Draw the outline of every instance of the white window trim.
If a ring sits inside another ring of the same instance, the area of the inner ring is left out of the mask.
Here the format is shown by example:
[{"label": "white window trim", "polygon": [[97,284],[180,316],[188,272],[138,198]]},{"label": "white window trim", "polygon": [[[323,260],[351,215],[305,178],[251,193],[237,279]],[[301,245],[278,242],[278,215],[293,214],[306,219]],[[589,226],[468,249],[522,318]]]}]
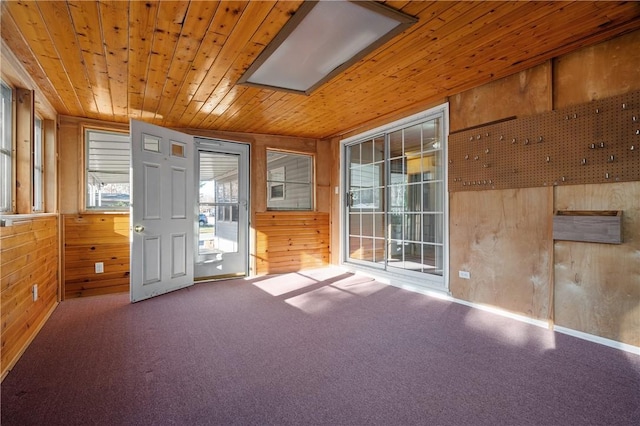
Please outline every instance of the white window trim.
[{"label": "white window trim", "polygon": [[[8,198],[9,204],[5,210],[4,206],[0,206],[0,214],[13,214],[16,212],[15,189],[15,175],[16,171],[15,146],[15,129],[16,117],[14,105],[15,103],[15,88],[1,79],[3,86],[7,87],[11,92],[11,103],[10,101],[11,119],[9,124],[11,127],[11,137],[10,144],[9,165],[10,175],[8,180],[2,184],[7,185]],[[5,189],[3,186],[0,190],[4,191]]]},{"label": "white window trim", "polygon": [[[344,139],[340,141],[340,208],[339,233],[340,237],[339,252],[339,262],[341,266],[358,272],[373,276],[381,281],[394,286],[410,290],[431,291],[438,293],[450,294],[449,277],[450,262],[449,221],[448,160],[447,156],[449,129],[449,106],[448,102],[432,108]],[[443,241],[444,245],[443,256],[443,273],[441,277],[423,274],[424,281],[416,287],[416,275],[403,274],[401,270],[388,271],[376,269],[353,261],[347,262],[346,243],[346,196],[347,192],[345,174],[347,169],[346,158],[346,147],[364,139],[368,139],[408,127],[414,124],[418,124],[435,115],[443,115],[443,139],[442,158],[444,170],[443,180],[444,202],[443,212],[444,218]]]},{"label": "white window trim", "polygon": [[[46,166],[44,136],[44,119],[38,115],[34,115],[34,137],[32,149],[33,156],[32,165],[32,211],[35,213],[45,212],[44,200],[45,192],[45,183],[44,172]],[[36,144],[39,144],[40,148],[40,164],[36,164]],[[36,138],[36,123],[40,123],[39,140]],[[36,174],[39,174],[39,183],[36,178]]]},{"label": "white window trim", "polygon": [[[87,193],[88,179],[89,153],[87,136],[87,132],[91,131],[109,133],[113,133],[123,135],[130,137],[130,131],[116,128],[104,127],[97,125],[85,124],[81,126],[82,143],[81,145],[83,161],[80,165],[82,180],[80,203],[79,210],[84,213],[114,213],[118,214],[130,212],[130,206],[120,208],[108,207],[93,207],[87,205],[88,201]],[[131,170],[129,170],[129,178],[130,176]]]},{"label": "white window trim", "polygon": [[[309,158],[311,170],[310,182],[306,182],[286,181],[286,171],[285,167],[279,167],[273,170],[278,170],[282,168],[282,180],[269,180],[269,170],[267,170],[266,182],[267,200],[270,201],[281,201],[286,199],[286,187],[288,183],[293,184],[308,184],[310,192],[310,200],[311,206],[308,208],[287,208],[269,207],[267,204],[267,211],[314,211],[316,203],[316,166],[315,157],[312,153],[283,150],[272,148],[267,148],[267,154],[270,152],[277,152],[282,154]],[[271,190],[272,186],[280,186],[281,184],[283,191],[283,197],[272,197]]]}]

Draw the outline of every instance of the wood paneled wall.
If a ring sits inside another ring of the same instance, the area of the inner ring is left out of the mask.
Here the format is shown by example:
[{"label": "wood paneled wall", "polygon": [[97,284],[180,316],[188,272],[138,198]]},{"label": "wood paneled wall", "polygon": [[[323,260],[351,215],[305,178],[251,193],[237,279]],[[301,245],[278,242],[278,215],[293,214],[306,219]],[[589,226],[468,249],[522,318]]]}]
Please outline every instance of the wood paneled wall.
[{"label": "wood paneled wall", "polygon": [[[6,375],[46,321],[58,302],[58,266],[59,262],[58,239],[58,220],[56,216],[48,215],[35,218],[16,220],[11,226],[0,227],[1,271],[1,363],[2,379]],[[33,300],[32,286],[37,283],[38,293],[37,301]]]},{"label": "wood paneled wall", "polygon": [[[64,265],[64,297],[69,298],[122,292],[129,291],[130,264],[129,229],[129,214],[100,214],[92,213],[81,215],[63,215]],[[104,273],[95,273],[95,262],[102,262],[104,266]]]},{"label": "wood paneled wall", "polygon": [[[60,210],[63,215],[64,277],[64,297],[75,297],[117,291],[124,291],[128,289],[129,254],[128,227],[126,237],[118,234],[109,234],[109,225],[104,223],[115,216],[92,213],[83,215],[82,201],[83,185],[83,128],[87,126],[105,129],[123,130],[127,127],[119,124],[73,117],[61,116],[59,129],[60,151]],[[334,167],[328,141],[319,141],[314,139],[193,129],[178,129],[192,135],[246,143],[251,146],[250,160],[251,166],[250,175],[252,223],[256,221],[257,215],[266,211],[266,150],[270,148],[313,155],[314,160],[316,187],[315,210],[325,213],[328,233],[328,214],[332,205],[330,174],[326,172]],[[264,271],[264,265],[257,266],[258,237],[255,228],[251,233],[250,254],[251,258],[250,273],[255,274],[257,270]],[[328,262],[328,256],[324,256],[322,263],[312,261],[306,260],[302,263],[295,261],[289,270],[298,270],[301,265],[317,266]],[[95,262],[105,262],[105,274],[95,274]],[[100,240],[94,238],[96,228],[102,235]],[[115,227],[124,233],[123,222]],[[305,212],[315,218],[319,213]],[[128,220],[128,216],[122,215],[120,220]],[[327,236],[323,241],[328,245],[330,240]],[[284,271],[282,264],[275,270]]]},{"label": "wood paneled wall", "polygon": [[304,269],[321,267],[329,264],[329,214],[321,212],[262,212],[255,215],[254,227],[257,234],[256,253],[256,274],[270,274],[292,272]]}]

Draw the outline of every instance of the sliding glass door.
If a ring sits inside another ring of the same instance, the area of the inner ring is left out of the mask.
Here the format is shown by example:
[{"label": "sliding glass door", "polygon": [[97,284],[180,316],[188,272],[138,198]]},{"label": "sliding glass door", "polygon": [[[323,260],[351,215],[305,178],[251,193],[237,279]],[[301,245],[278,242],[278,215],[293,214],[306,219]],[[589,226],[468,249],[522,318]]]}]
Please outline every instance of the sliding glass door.
[{"label": "sliding glass door", "polygon": [[344,147],[346,192],[345,203],[345,262],[416,278],[427,283],[431,287],[444,285],[443,274],[445,267],[445,219],[444,114],[439,113],[372,135],[346,142]]},{"label": "sliding glass door", "polygon": [[368,140],[358,144],[347,147],[349,168],[348,179],[349,185],[347,206],[348,210],[348,254],[350,259],[368,262],[375,266],[383,266],[385,258],[385,214],[384,195],[385,184],[384,137]]}]

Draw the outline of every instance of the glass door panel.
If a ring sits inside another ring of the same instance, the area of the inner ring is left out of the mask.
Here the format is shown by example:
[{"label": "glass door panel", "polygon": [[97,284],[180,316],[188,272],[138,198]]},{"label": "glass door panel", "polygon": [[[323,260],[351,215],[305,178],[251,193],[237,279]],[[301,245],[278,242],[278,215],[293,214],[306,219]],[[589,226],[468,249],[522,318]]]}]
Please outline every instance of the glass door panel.
[{"label": "glass door panel", "polygon": [[366,262],[371,266],[392,270],[401,270],[438,275],[442,275],[444,266],[444,184],[442,116],[390,132],[382,136],[345,146],[347,162],[347,228],[348,261]]},{"label": "glass door panel", "polygon": [[246,275],[248,263],[248,245],[247,241],[248,229],[248,148],[242,144],[226,143],[215,143],[215,149],[200,139],[198,152],[199,180],[199,196],[198,245],[196,259],[196,278],[217,278],[231,276]]},{"label": "glass door panel", "polygon": [[350,147],[347,153],[348,165],[347,188],[347,227],[349,234],[346,240],[348,257],[353,260],[384,264],[385,253],[384,230],[384,138],[374,138]]}]

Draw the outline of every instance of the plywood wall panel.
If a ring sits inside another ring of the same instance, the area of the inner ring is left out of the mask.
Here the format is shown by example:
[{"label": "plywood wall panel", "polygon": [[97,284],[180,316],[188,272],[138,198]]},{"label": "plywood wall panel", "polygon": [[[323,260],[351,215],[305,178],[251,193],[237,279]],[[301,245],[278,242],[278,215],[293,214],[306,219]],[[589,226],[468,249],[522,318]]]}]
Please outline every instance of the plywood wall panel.
[{"label": "plywood wall panel", "polygon": [[[69,298],[129,291],[130,263],[129,226],[129,214],[104,214],[68,215],[63,216],[64,229],[63,233],[64,243],[64,292],[65,298]],[[102,262],[104,266],[104,273],[95,273],[95,262]]]},{"label": "plywood wall panel", "polygon": [[[545,320],[549,318],[550,265],[552,252],[551,230],[552,204],[548,187],[491,191],[450,193],[450,290],[454,297],[475,303],[490,305],[534,318]],[[459,278],[458,271],[469,271],[470,280]]]},{"label": "plywood wall panel", "polygon": [[[58,284],[58,233],[57,216],[43,216],[36,218],[15,221],[12,226],[0,228],[1,264],[0,268],[1,338],[1,370],[4,377],[37,333],[57,304]],[[32,295],[33,284],[38,284],[38,300],[34,301]]]},{"label": "plywood wall panel", "polygon": [[553,84],[554,88],[554,108],[560,108],[615,96],[634,91],[640,90],[640,57],[637,53],[640,47],[640,30],[625,35],[560,57],[554,60]]},{"label": "plywood wall panel", "polygon": [[556,188],[556,210],[623,210],[623,243],[619,245],[562,241],[556,241],[554,245],[555,259],[555,321],[557,325],[640,347],[640,181],[602,185],[581,185]]},{"label": "plywood wall panel", "polygon": [[450,128],[452,132],[516,116],[525,116],[537,114],[551,110],[551,62],[547,61],[543,64],[502,79],[478,87],[455,95],[450,98]]}]

